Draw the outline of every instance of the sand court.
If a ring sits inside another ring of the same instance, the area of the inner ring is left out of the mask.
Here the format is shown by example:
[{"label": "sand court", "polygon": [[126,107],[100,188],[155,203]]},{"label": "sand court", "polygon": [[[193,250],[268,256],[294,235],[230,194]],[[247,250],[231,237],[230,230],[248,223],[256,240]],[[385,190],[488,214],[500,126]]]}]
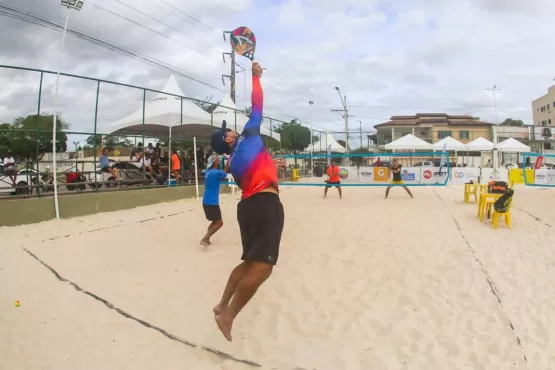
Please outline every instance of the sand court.
[{"label": "sand court", "polygon": [[[412,188],[416,199],[410,199],[403,189],[392,188],[388,201],[383,199],[384,188],[345,188],[343,201],[332,188],[322,201],[323,188],[297,187],[281,191],[286,217],[279,262],[273,274],[237,318],[233,330],[234,342],[227,343],[216,328],[211,310],[218,301],[230,270],[237,264],[241,251],[236,215],[237,196],[222,195],[223,229],[212,238],[213,245],[206,250],[197,244],[207,228],[200,201],[189,200],[34,225],[0,229],[1,249],[0,368],[19,369],[159,368],[174,369],[253,369],[245,360],[269,369],[547,369],[555,364],[554,311],[555,258],[553,254],[555,216],[553,191],[519,187],[516,191],[513,212],[513,230],[495,229],[476,220],[476,206],[462,204],[462,187]],[[80,286],[81,292],[52,272],[21,248],[25,248],[64,278]],[[232,359],[205,350],[201,347],[215,349],[236,358]],[[18,309],[12,305],[16,298],[23,303]]]}]

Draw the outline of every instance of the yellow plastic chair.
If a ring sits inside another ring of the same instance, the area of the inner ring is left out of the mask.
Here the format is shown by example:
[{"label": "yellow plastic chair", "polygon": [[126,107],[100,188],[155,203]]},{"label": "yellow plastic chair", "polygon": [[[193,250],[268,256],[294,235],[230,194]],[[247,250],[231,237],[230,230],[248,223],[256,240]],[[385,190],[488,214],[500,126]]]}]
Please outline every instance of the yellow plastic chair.
[{"label": "yellow plastic chair", "polygon": [[470,200],[470,195],[474,194],[475,203],[479,202],[478,201],[478,193],[479,185],[477,184],[465,184],[464,195],[464,202],[469,204]]},{"label": "yellow plastic chair", "polygon": [[492,220],[492,224],[494,229],[498,229],[499,219],[502,216],[504,216],[504,220],[506,225],[508,229],[511,229],[512,224],[511,221],[510,208],[512,203],[513,197],[511,197],[508,202],[507,206],[506,211],[502,213],[498,212],[493,209]]},{"label": "yellow plastic chair", "polygon": [[297,169],[293,169],[292,172],[292,181],[295,182],[299,180],[300,179],[299,170]]}]

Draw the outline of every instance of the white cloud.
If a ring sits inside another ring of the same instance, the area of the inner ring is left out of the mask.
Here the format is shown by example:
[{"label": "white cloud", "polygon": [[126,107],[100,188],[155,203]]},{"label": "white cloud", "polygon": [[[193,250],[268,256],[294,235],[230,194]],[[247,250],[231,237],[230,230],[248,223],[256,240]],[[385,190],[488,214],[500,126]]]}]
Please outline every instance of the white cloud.
[{"label": "white cloud", "polygon": [[[500,119],[511,117],[531,122],[531,101],[544,93],[555,75],[555,45],[549,35],[555,10],[555,2],[548,0],[400,0],[393,2],[374,0],[271,0],[267,2],[216,0],[190,1],[164,0],[190,15],[186,16],[157,0],[120,0],[171,26],[163,25],[112,0],[91,0],[96,4],[166,35],[161,36],[88,3],[82,13],[72,13],[70,27],[120,46],[135,53],[173,65],[189,75],[218,89],[213,89],[180,77],[181,88],[190,97],[203,98],[210,95],[219,98],[228,87],[221,84],[221,74],[229,74],[229,63],[223,64],[221,53],[228,49],[221,36],[222,32],[243,24],[252,27],[258,38],[256,57],[268,68],[264,76],[265,110],[284,120],[299,117],[306,121],[311,117],[317,127],[338,131],[338,126],[328,121],[341,121],[341,117],[330,110],[341,105],[334,87],[338,85],[352,103],[353,126],[358,127],[359,118],[367,129],[392,115],[431,111],[455,113],[471,113],[486,120],[494,120],[493,101],[483,90],[495,84],[503,89],[498,102]],[[166,70],[68,35],[63,71],[159,89],[171,73]],[[0,63],[55,70],[61,33],[2,16],[0,23],[0,41],[3,47]],[[0,70],[0,122],[31,111],[36,104],[38,73]],[[85,129],[91,127],[94,84],[65,80],[60,89],[63,100],[76,99],[84,108],[73,111],[70,106],[62,106],[73,127]],[[142,96],[134,90],[102,86],[101,123],[119,118],[137,109]],[[65,13],[56,0],[33,2],[2,0],[7,4],[42,15],[57,23],[63,23]],[[243,76],[237,75],[238,107],[248,104],[250,88],[244,89]],[[52,77],[45,79],[44,110],[51,105]],[[248,60],[238,57],[239,63],[247,68]],[[193,18],[209,25],[210,30],[195,22]],[[316,103],[309,108],[308,100]]]}]

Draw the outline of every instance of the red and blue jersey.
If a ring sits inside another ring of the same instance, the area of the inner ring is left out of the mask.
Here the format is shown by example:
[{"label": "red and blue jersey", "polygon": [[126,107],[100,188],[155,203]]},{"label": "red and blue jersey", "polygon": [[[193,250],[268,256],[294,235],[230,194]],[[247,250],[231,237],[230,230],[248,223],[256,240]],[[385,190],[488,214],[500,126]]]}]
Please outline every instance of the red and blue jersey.
[{"label": "red and blue jersey", "polygon": [[252,80],[252,107],[251,116],[242,133],[237,139],[232,150],[229,169],[237,184],[242,190],[242,199],[247,198],[273,185],[278,190],[278,179],[275,165],[270,155],[267,151],[260,133],[260,128],[262,119],[263,103],[263,93],[259,77],[253,75]]}]

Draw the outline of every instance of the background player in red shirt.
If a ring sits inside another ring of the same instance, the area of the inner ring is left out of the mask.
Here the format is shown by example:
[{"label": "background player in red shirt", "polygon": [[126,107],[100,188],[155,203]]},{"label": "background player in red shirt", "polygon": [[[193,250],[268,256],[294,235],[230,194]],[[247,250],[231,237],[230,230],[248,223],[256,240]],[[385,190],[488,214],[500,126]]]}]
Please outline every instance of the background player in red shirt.
[{"label": "background player in red shirt", "polygon": [[335,186],[338,190],[340,198],[341,200],[342,198],[342,190],[340,184],[340,177],[339,173],[340,169],[339,168],[336,164],[335,161],[331,160],[330,165],[327,170],[328,179],[327,181],[327,185],[325,188],[324,195],[324,199],[326,198],[328,190],[331,186]]},{"label": "background player in red shirt", "polygon": [[228,341],[232,340],[231,333],[233,322],[236,316],[256,292],[259,287],[271,274],[278,259],[281,236],[284,224],[284,211],[279,197],[277,172],[273,161],[266,149],[260,133],[263,104],[263,93],[260,83],[262,69],[258,63],[252,62],[252,107],[251,116],[241,135],[227,129],[224,121],[222,128],[212,135],[211,144],[214,151],[221,154],[230,154],[229,170],[242,191],[242,196],[237,209],[237,216],[240,229],[243,251],[241,259],[243,260],[231,273],[220,301],[213,309],[218,327]]}]

